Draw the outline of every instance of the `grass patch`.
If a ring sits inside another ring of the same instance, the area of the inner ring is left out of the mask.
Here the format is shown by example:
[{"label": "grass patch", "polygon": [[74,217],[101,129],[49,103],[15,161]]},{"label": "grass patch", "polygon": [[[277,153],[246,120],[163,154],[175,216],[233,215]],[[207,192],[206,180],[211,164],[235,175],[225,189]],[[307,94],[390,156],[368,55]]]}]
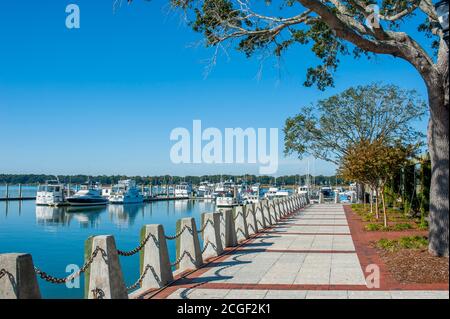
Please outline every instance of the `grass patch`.
[{"label": "grass patch", "polygon": [[406,236],[398,239],[393,240],[387,239],[382,239],[376,242],[376,247],[382,249],[387,250],[393,252],[402,249],[425,249],[428,245],[428,241],[426,237],[420,236]]},{"label": "grass patch", "polygon": [[370,231],[377,231],[386,230],[386,229],[383,224],[375,223],[370,223],[366,225],[365,226],[365,230]]},{"label": "grass patch", "polygon": [[399,231],[412,229],[414,228],[411,224],[407,223],[399,223],[389,227],[389,228],[396,231]]},{"label": "grass patch", "polygon": [[400,223],[392,225],[387,226],[389,227],[384,227],[384,224],[380,223],[370,223],[365,225],[365,227],[364,227],[366,231],[400,231],[414,229],[414,228],[411,224],[407,223]]}]

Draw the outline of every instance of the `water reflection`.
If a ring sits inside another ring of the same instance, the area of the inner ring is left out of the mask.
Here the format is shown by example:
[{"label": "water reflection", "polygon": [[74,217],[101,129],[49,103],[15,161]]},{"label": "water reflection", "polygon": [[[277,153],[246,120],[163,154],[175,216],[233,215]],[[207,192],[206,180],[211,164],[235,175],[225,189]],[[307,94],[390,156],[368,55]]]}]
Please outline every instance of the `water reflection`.
[{"label": "water reflection", "polygon": [[105,207],[78,207],[70,206],[66,208],[67,215],[71,216],[74,220],[78,221],[79,225],[83,228],[97,228],[100,224],[100,214],[105,211]]},{"label": "water reflection", "polygon": [[100,219],[99,217],[101,212],[104,211],[104,207],[92,207],[88,208],[84,207],[83,208],[77,207],[58,207],[40,206],[36,206],[35,213],[36,211],[36,220],[38,225],[47,226],[69,226],[73,220],[77,221],[79,225],[83,228],[93,228],[97,227],[100,223]]},{"label": "water reflection", "polygon": [[55,226],[62,225],[60,226],[69,225],[71,217],[67,215],[62,207],[36,206],[36,220],[39,225],[46,226]]},{"label": "water reflection", "polygon": [[127,227],[133,225],[140,210],[144,213],[143,209],[145,204],[128,204],[126,205],[108,205],[108,211],[111,221],[116,225],[120,227]]},{"label": "water reflection", "polygon": [[187,199],[185,200],[178,200],[173,202],[174,204],[174,211],[178,213],[178,212],[185,211],[191,209],[192,205],[192,202]]}]

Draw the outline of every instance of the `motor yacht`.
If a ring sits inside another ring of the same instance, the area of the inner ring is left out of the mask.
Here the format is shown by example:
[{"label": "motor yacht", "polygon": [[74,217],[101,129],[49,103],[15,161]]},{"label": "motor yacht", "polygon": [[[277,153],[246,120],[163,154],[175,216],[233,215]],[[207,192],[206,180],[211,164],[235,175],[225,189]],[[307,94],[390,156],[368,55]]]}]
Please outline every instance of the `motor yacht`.
[{"label": "motor yacht", "polygon": [[102,196],[102,191],[98,186],[88,183],[81,185],[81,189],[72,196],[67,198],[67,202],[72,206],[94,206],[107,205],[108,200]]},{"label": "motor yacht", "polygon": [[180,182],[182,183],[178,184],[175,186],[174,195],[175,198],[183,199],[187,199],[191,196],[192,190],[192,188],[190,184],[186,182]]},{"label": "motor yacht", "polygon": [[130,179],[124,180],[119,181],[117,185],[113,186],[111,194],[108,199],[111,204],[126,204],[139,203],[143,203],[144,198],[137,187],[135,181]]},{"label": "motor yacht", "polygon": [[66,193],[65,186],[57,180],[49,180],[43,185],[39,185],[36,196],[36,205],[53,206],[57,206],[64,205],[67,203],[65,199]]}]

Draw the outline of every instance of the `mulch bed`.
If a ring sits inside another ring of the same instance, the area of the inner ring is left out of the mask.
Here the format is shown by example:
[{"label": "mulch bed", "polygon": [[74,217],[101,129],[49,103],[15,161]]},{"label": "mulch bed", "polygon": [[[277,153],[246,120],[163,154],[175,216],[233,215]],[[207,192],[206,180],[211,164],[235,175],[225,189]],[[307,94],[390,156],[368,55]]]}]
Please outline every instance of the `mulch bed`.
[{"label": "mulch bed", "polygon": [[353,211],[349,205],[344,205],[344,209],[346,213],[351,233],[359,259],[363,269],[370,264],[375,264],[379,265],[382,277],[381,288],[387,290],[397,289],[416,290],[448,290],[449,284],[449,258],[444,258],[434,257],[428,254],[427,250],[409,249],[403,249],[393,252],[381,249],[375,247],[375,242],[383,238],[388,239],[397,239],[407,236],[428,236],[428,231],[424,230],[414,229],[399,231],[367,231],[363,228],[365,223],[360,216]]},{"label": "mulch bed", "polygon": [[403,249],[392,252],[380,249],[378,249],[381,257],[387,266],[394,279],[401,283],[449,283],[449,258],[432,257],[427,250],[409,249]]}]

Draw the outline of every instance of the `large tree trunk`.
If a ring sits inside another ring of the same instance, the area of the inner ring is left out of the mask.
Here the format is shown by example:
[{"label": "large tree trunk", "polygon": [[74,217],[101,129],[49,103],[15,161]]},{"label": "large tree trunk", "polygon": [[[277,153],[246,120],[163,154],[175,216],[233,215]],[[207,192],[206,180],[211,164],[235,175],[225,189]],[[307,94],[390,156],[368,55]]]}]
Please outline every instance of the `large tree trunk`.
[{"label": "large tree trunk", "polygon": [[439,256],[449,256],[449,146],[449,124],[448,81],[448,70],[447,74],[440,83],[434,83],[434,87],[428,86],[430,113],[430,118],[428,128],[428,146],[431,159],[432,174],[430,192],[430,210],[429,241],[429,251],[432,255]]}]

